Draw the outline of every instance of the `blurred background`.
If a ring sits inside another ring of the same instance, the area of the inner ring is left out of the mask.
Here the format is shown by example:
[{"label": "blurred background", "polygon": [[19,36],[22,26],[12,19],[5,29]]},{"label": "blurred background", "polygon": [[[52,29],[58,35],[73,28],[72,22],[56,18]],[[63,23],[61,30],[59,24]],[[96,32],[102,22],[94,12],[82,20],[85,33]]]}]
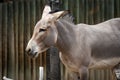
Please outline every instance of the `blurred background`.
[{"label": "blurred background", "polygon": [[[44,67],[44,80],[72,80],[71,76],[70,78],[70,73],[66,70],[64,66],[60,61],[58,55],[59,51],[55,48],[54,47],[50,48],[46,53],[40,54],[38,58],[34,59],[32,59],[25,54],[25,50],[27,43],[31,37],[33,32],[33,29],[36,23],[40,20],[43,9],[46,3],[49,3],[49,0],[0,0],[0,80],[2,80],[3,76],[16,80],[39,80],[39,67],[42,66]],[[70,10],[70,11],[74,18],[75,23],[79,23],[96,24],[112,18],[120,17],[120,0],[51,0],[51,1],[60,3],[59,8],[65,10]],[[115,80],[114,76],[111,71],[110,69],[92,69],[94,70],[89,70],[90,75],[89,76],[90,80]]]}]

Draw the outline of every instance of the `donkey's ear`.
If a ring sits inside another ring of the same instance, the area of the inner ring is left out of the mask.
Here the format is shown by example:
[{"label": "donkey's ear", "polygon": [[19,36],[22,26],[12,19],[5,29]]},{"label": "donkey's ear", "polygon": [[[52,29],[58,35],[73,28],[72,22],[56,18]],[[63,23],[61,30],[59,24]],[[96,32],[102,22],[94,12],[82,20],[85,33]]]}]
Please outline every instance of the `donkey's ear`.
[{"label": "donkey's ear", "polygon": [[50,14],[48,13],[52,10],[51,9],[49,5],[46,5],[44,9],[42,14],[42,18],[43,18],[48,14]]},{"label": "donkey's ear", "polygon": [[70,12],[67,10],[65,11],[61,11],[53,13],[51,14],[56,18],[54,19],[59,19],[59,18],[64,16]]}]

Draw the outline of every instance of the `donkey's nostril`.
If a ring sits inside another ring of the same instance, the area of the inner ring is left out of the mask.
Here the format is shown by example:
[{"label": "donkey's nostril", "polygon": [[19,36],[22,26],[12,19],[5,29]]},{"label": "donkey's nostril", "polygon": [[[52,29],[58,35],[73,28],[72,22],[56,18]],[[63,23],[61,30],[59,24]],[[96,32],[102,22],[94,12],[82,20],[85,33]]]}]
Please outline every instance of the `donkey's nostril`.
[{"label": "donkey's nostril", "polygon": [[29,49],[26,49],[27,54],[28,53],[32,52],[31,51],[30,47]]},{"label": "donkey's nostril", "polygon": [[28,53],[31,52],[31,49],[28,49],[27,53],[28,51]]}]

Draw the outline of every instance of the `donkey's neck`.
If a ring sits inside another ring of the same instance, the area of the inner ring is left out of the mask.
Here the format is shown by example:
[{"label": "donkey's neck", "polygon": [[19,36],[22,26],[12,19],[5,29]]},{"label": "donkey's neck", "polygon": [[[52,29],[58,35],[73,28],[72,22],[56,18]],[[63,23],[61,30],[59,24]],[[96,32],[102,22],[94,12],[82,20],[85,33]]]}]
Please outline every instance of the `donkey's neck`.
[{"label": "donkey's neck", "polygon": [[75,43],[75,37],[76,39],[75,34],[75,28],[74,30],[75,25],[74,24],[69,22],[62,19],[58,21],[57,20],[56,25],[58,33],[57,46],[62,53],[69,53],[69,51],[71,51],[72,46],[76,45],[75,44],[74,41]]}]

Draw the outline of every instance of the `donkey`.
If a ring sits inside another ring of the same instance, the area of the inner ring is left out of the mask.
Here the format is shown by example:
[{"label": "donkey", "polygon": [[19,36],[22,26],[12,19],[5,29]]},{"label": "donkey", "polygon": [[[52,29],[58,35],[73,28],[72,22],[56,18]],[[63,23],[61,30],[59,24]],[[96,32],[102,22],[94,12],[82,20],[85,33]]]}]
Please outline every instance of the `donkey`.
[{"label": "donkey", "polygon": [[[111,69],[120,62],[120,18],[117,18],[106,21],[99,24],[94,25],[80,24],[74,24],[72,18],[67,14],[69,14],[68,11],[64,11],[52,12],[51,14],[51,8],[47,5],[46,5],[43,11],[42,17],[41,20],[39,20],[35,26],[32,38],[30,40],[28,43],[26,50],[31,57],[37,57],[39,53],[41,53],[45,51],[51,46],[55,46],[62,52],[60,53],[59,53],[61,61],[62,61],[66,68],[75,74],[75,75],[80,77],[80,80],[88,80],[88,69],[93,68],[111,68]],[[78,78],[74,79],[77,80],[77,79]]]}]

